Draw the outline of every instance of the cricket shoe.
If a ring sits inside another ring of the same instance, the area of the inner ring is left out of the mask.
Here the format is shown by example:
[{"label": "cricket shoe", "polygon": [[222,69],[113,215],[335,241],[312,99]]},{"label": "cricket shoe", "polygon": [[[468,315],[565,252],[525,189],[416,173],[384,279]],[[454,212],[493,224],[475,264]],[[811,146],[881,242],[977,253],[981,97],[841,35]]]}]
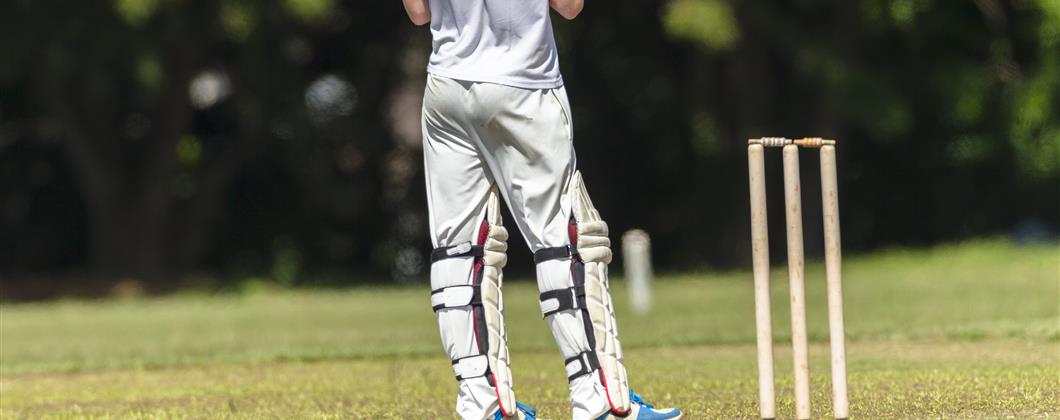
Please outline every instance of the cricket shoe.
[{"label": "cricket shoe", "polygon": [[[653,405],[646,403],[641,397],[637,395],[631,389],[630,393],[631,409],[629,414],[623,418],[626,420],[681,420],[682,414],[680,410],[675,408],[661,409],[655,409]],[[606,412],[605,414],[595,420],[612,420],[623,419]]]},{"label": "cricket shoe", "polygon": [[536,410],[520,402],[516,402],[517,411],[515,416],[505,417],[499,409],[492,418],[495,420],[517,419],[522,420],[537,420],[536,414]]}]

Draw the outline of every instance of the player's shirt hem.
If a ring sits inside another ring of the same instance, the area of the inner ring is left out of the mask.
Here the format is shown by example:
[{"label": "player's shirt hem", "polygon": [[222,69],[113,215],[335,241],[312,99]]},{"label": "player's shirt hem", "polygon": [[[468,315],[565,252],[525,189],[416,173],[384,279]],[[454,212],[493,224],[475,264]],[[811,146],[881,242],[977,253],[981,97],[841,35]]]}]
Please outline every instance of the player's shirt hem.
[{"label": "player's shirt hem", "polygon": [[553,89],[562,87],[564,85],[562,75],[554,79],[541,80],[515,79],[508,77],[492,75],[486,75],[470,74],[466,72],[458,71],[452,71],[444,69],[439,69],[432,66],[428,66],[427,71],[432,75],[470,82],[478,82],[498,84],[503,85],[526,89]]}]

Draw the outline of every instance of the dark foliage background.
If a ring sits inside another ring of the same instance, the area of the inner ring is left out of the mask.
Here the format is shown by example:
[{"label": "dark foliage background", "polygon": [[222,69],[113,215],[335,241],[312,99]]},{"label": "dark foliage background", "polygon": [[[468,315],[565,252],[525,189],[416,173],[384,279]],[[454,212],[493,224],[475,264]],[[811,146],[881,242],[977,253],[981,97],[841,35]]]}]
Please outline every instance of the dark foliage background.
[{"label": "dark foliage background", "polygon": [[[419,136],[419,107],[430,45],[428,28],[409,25],[400,3],[332,0],[121,0],[107,1],[11,0],[0,3],[0,267],[5,297],[42,296],[93,282],[132,279],[151,288],[179,287],[189,282],[236,283],[256,278],[288,285],[424,280],[427,241]],[[587,5],[583,14],[571,23],[554,16],[565,80],[573,108],[579,163],[614,233],[638,226],[652,233],[656,264],[662,269],[739,266],[749,261],[745,143],[748,137],[817,135],[838,138],[844,243],[849,253],[900,245],[918,246],[987,235],[1012,234],[1021,240],[1055,236],[1060,212],[1060,3],[1053,0],[910,1],[900,0],[741,2],[726,0],[666,0]],[[808,249],[820,249],[816,158],[809,152],[802,163]],[[779,157],[771,157],[771,205],[780,216]],[[517,237],[511,270],[530,274],[528,252]],[[774,254],[782,257],[782,236],[776,236]]]}]

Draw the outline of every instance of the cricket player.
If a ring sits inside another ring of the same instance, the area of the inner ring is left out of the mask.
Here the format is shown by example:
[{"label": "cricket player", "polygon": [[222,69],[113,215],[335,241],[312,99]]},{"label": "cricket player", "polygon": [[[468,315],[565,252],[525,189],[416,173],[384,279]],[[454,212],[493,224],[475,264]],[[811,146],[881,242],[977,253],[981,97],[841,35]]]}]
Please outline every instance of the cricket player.
[{"label": "cricket player", "polygon": [[563,357],[574,419],[680,419],[679,409],[657,410],[633,393],[627,380],[606,272],[612,255],[607,225],[593,205],[576,165],[570,108],[564,88],[550,17],[550,8],[569,20],[581,12],[584,0],[403,0],[407,13],[416,26],[429,23],[433,40],[422,110],[422,129],[431,240],[431,304],[437,316],[441,339],[459,385],[455,409],[463,419],[535,419],[535,410],[517,401],[509,361],[502,298],[502,270],[506,262],[508,232],[500,217],[501,198],[509,206],[516,225],[534,252],[541,310]]}]

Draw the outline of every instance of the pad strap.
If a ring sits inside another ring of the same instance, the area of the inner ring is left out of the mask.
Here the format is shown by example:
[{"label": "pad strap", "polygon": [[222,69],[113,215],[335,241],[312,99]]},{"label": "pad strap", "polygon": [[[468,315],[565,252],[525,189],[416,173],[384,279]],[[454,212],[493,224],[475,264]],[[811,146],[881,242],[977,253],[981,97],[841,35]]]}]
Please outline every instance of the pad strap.
[{"label": "pad strap", "polygon": [[552,247],[539,249],[538,251],[534,252],[534,261],[536,265],[546,261],[566,258],[578,255],[577,250],[568,245],[564,245],[566,246]]},{"label": "pad strap", "polygon": [[450,258],[465,257],[469,256],[474,257],[482,257],[484,254],[483,246],[479,245],[473,245],[469,242],[446,247],[435,248],[431,251],[431,263]]},{"label": "pad strap", "polygon": [[436,312],[441,309],[448,308],[463,307],[473,305],[482,305],[481,290],[479,285],[455,285],[432,290],[431,297],[431,301],[432,309]]},{"label": "pad strap", "polygon": [[461,381],[467,379],[486,376],[490,374],[489,363],[486,355],[474,355],[460,358],[452,361],[452,365],[456,380]]},{"label": "pad strap", "polygon": [[584,286],[575,286],[569,288],[554,290],[541,293],[539,297],[540,301],[540,307],[544,318],[562,311],[585,308],[585,298],[586,294]]},{"label": "pad strap", "polygon": [[590,350],[579,353],[572,357],[565,360],[565,366],[569,382],[581,376],[589,374],[599,369],[599,362],[594,351]]}]

